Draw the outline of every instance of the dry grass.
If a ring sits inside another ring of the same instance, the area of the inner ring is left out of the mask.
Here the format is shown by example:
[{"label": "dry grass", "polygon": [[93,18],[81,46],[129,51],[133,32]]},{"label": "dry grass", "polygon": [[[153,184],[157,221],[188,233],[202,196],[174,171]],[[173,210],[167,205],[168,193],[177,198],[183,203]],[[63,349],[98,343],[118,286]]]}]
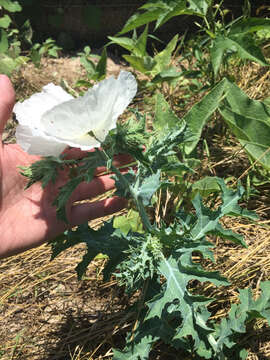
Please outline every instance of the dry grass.
[{"label": "dry grass", "polygon": [[[122,289],[117,287],[115,281],[103,284],[101,273],[105,259],[99,258],[91,264],[83,280],[78,283],[74,269],[84,251],[83,245],[68,250],[50,263],[50,247],[45,245],[16,256],[0,261],[0,317],[1,323],[0,334],[1,342],[2,360],[36,360],[72,360],[111,359],[113,347],[123,346],[125,333],[132,323],[133,315],[125,312],[127,301]],[[242,219],[224,218],[224,226],[244,235],[248,248],[246,249],[218,239],[210,239],[214,242],[216,263],[210,268],[217,269],[231,281],[231,286],[218,289],[210,285],[204,287],[203,291],[208,295],[213,295],[217,300],[212,306],[213,317],[219,319],[227,313],[231,304],[238,300],[238,288],[252,287],[255,297],[259,295],[260,282],[270,279],[270,254],[269,185],[259,188],[260,196],[250,199],[246,205],[255,210],[260,217],[258,222],[252,224]],[[202,154],[202,174],[210,174],[220,176],[231,176],[233,182],[240,178],[245,182],[246,176],[252,169],[245,153],[234,139],[214,135],[209,143],[210,155]],[[244,66],[238,76],[240,85],[252,98],[261,99],[267,97],[270,83],[270,71],[253,64]],[[249,350],[248,360],[257,360],[270,359],[270,331],[265,321],[261,320],[254,325],[245,336],[243,343]],[[36,70],[26,68],[22,77],[13,80],[20,97],[26,97],[56,76],[44,67],[41,78],[33,74]],[[182,355],[160,344],[152,351],[151,359],[179,359]],[[58,73],[63,65],[60,60],[60,66],[55,59],[53,65],[54,72]],[[68,80],[71,85],[78,74],[76,66],[74,72]]]}]

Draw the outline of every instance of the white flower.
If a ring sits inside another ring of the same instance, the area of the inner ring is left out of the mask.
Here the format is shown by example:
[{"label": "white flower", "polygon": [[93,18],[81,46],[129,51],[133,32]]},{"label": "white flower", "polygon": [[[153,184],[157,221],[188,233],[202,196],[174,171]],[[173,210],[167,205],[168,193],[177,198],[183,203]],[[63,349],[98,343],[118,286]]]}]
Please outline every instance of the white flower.
[{"label": "white flower", "polygon": [[[19,123],[16,130],[16,136],[17,142],[24,150],[30,154],[47,156],[52,155],[57,156],[68,146],[75,147],[85,150],[89,150],[95,147],[100,147],[100,142],[104,141],[109,131],[116,127],[116,122],[118,117],[126,108],[132,100],[137,91],[137,85],[134,76],[130,73],[125,71],[121,71],[117,79],[111,77],[95,85],[90,89],[81,97],[75,99],[60,87],[53,84],[49,84],[44,87],[41,93],[35,94],[28,99],[21,103],[16,103],[14,110],[17,119]],[[88,134],[92,132],[95,138]]]}]

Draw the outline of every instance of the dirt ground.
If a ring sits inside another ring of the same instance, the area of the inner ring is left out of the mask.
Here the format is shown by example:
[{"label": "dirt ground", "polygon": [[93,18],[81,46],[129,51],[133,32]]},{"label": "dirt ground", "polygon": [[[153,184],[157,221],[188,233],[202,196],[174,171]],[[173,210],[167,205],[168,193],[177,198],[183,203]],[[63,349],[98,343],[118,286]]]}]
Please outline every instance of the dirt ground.
[{"label": "dirt ground", "polygon": [[[74,270],[79,260],[84,253],[84,247],[80,246],[66,251],[54,260],[50,262],[51,246],[45,245],[16,256],[0,261],[0,360],[71,360],[110,359],[112,355],[112,347],[123,347],[126,330],[130,328],[134,314],[125,313],[127,300],[122,289],[116,286],[114,279],[107,283],[103,283],[101,272],[106,259],[101,257],[92,263],[82,281],[78,281]],[[215,250],[216,264],[212,266],[230,279],[232,285],[227,288],[217,289],[209,285],[204,292],[217,298],[216,309],[212,309],[218,318],[224,316],[231,303],[237,301],[238,296],[237,287],[243,288],[251,285],[255,297],[259,294],[260,282],[270,278],[269,186],[261,190],[261,197],[254,203],[248,205],[255,210],[261,219],[256,223],[252,224],[243,220],[233,221],[229,218],[224,220],[225,226],[244,235],[249,248],[245,249],[217,239],[212,239]],[[47,83],[52,82],[59,85],[64,79],[68,86],[73,87],[75,83],[85,75],[77,57],[44,60],[40,69],[36,69],[30,64],[12,79],[19,99],[25,98],[38,91]],[[229,147],[221,143],[222,139],[216,138],[213,142],[213,148],[220,152],[220,161],[215,157],[207,160],[205,167],[210,168],[214,175],[221,175],[226,167],[239,178],[250,166],[245,154],[236,143]],[[270,330],[265,320],[257,321],[251,332],[246,335],[244,342],[249,351],[249,360],[257,360],[270,359]],[[152,352],[151,359],[180,359],[182,354],[176,354],[174,349],[165,348],[161,344]],[[256,85],[264,77],[263,89],[267,87],[265,74],[261,74],[255,69],[253,75],[242,77],[246,80],[244,86],[250,93],[255,91],[251,85],[254,78],[258,79]],[[6,142],[14,142],[14,122],[11,118],[4,134]],[[116,75],[124,65],[109,60],[108,75]],[[92,225],[97,226],[101,220],[97,220]],[[270,84],[270,76],[268,71],[268,84]]]}]

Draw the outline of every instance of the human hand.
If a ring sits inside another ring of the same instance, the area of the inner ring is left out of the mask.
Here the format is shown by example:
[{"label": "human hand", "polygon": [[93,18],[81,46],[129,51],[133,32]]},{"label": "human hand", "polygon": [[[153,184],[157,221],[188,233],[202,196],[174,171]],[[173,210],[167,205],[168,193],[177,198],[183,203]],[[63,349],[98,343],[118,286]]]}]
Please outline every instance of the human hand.
[{"label": "human hand", "polygon": [[[0,227],[1,231],[0,244],[0,258],[12,255],[42,244],[60,234],[67,228],[67,224],[57,219],[56,210],[52,203],[56,196],[60,187],[64,185],[68,179],[68,171],[63,171],[55,183],[48,185],[44,190],[38,182],[25,190],[27,179],[20,174],[18,166],[27,166],[40,159],[40,157],[27,154],[16,144],[3,144],[1,140],[0,155]],[[79,204],[74,204],[75,202],[96,197],[109,190],[114,188],[114,182],[109,175],[97,176],[89,183],[81,183],[74,191],[67,205],[66,211],[69,222],[72,226],[119,211],[125,206],[125,200],[115,197],[91,203],[87,202]],[[0,75],[0,134],[1,138],[6,123],[11,114],[15,101],[15,93],[10,81],[5,75]],[[116,167],[130,162],[130,157],[120,154],[115,160]],[[66,151],[68,158],[76,158],[84,153],[74,148]],[[104,169],[100,169],[96,175],[104,171]]]}]

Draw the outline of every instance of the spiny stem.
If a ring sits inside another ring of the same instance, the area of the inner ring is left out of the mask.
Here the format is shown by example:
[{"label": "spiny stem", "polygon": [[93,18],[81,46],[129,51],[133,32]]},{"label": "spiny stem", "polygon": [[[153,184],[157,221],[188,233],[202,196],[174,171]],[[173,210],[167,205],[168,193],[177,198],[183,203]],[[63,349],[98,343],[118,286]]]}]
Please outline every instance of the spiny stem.
[{"label": "spiny stem", "polygon": [[[153,232],[153,228],[150,222],[149,218],[147,214],[144,206],[141,199],[139,198],[132,187],[128,181],[123,175],[120,170],[111,163],[110,168],[117,176],[119,180],[129,192],[134,200],[141,218],[143,225],[144,229],[149,232],[151,233]],[[105,160],[107,160],[107,162],[111,160],[104,150],[102,151],[98,150],[100,155]]]},{"label": "spiny stem", "polygon": [[115,165],[111,165],[111,169],[118,177],[118,178],[122,183],[128,190],[134,200],[140,215],[145,231],[146,229],[148,232],[152,232],[153,230],[152,226],[150,222],[144,206],[142,202],[138,197],[131,186],[127,180],[119,170],[119,169],[114,166]]}]

